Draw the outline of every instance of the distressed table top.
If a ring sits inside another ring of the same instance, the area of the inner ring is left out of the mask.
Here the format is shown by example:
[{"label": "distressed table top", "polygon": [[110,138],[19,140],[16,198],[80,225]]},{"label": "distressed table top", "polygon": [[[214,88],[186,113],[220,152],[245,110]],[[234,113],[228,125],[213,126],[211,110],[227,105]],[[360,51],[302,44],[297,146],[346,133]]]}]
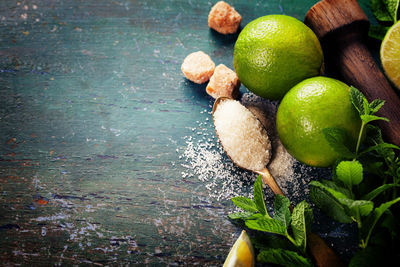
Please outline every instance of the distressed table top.
[{"label": "distressed table top", "polygon": [[[189,147],[197,136],[216,144],[214,132],[210,124],[212,99],[205,92],[205,85],[196,85],[184,79],[180,71],[181,62],[187,54],[200,50],[206,52],[217,64],[222,63],[232,68],[233,46],[238,34],[223,36],[207,28],[207,15],[214,2],[189,0],[123,1],[90,0],[80,1],[40,0],[31,1],[16,1],[0,0],[0,259],[3,264],[60,265],[85,264],[105,265],[126,264],[173,265],[221,265],[240,230],[226,218],[233,208],[229,198],[217,196],[222,185],[215,179],[212,186],[190,171]],[[255,18],[268,14],[287,14],[302,20],[308,10],[316,1],[309,0],[293,1],[288,0],[252,1],[230,1],[243,17],[242,27]],[[324,215],[317,214],[316,230],[346,258],[356,244],[344,245],[340,231],[346,227],[339,224],[323,225]],[[251,192],[251,183],[244,183],[241,193]],[[242,86],[242,94],[248,91]]]}]

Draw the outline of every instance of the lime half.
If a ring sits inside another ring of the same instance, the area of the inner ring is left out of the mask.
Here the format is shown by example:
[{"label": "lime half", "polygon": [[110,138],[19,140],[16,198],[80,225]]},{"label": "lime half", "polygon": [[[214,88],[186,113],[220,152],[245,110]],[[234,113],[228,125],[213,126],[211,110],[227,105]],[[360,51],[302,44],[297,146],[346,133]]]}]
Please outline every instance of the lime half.
[{"label": "lime half", "polygon": [[400,90],[400,21],[399,21],[389,29],[385,36],[380,49],[380,57],[384,71],[386,75],[395,86]]}]

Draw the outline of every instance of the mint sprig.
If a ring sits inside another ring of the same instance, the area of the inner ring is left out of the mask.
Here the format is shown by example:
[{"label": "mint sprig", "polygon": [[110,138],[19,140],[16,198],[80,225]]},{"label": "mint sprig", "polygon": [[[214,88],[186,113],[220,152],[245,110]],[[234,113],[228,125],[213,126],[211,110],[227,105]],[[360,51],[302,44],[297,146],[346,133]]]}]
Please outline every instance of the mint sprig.
[{"label": "mint sprig", "polygon": [[[301,202],[293,208],[293,213],[290,212],[290,201],[285,197],[280,195],[276,195],[274,201],[274,210],[273,217],[268,213],[264,199],[264,193],[261,176],[258,176],[254,186],[254,194],[253,199],[242,197],[236,197],[232,198],[233,203],[244,211],[228,215],[230,219],[243,221],[249,229],[279,236],[289,242],[295,250],[287,249],[287,245],[272,249],[268,247],[261,247],[258,258],[260,262],[266,262],[280,264],[284,263],[288,266],[295,266],[289,263],[298,264],[301,266],[311,266],[311,262],[306,253],[306,239],[311,227],[311,224],[313,219],[312,210],[306,201]],[[256,245],[260,248],[260,243]],[[279,244],[277,241],[275,244]]]},{"label": "mint sprig", "polygon": [[[384,100],[376,100],[369,102],[361,92],[354,87],[350,87],[350,98],[353,105],[358,112],[361,120],[361,124],[356,147],[352,149],[349,145],[350,138],[344,130],[335,128],[323,129],[326,139],[334,150],[341,155],[342,160],[337,163],[333,170],[333,179],[310,182],[310,198],[318,207],[335,220],[344,223],[356,223],[358,227],[359,239],[359,245],[362,251],[368,249],[375,232],[383,228],[389,229],[390,234],[389,238],[393,238],[398,230],[395,223],[384,225],[382,218],[390,215],[389,209],[400,201],[397,190],[400,185],[400,160],[396,152],[400,150],[398,146],[384,142],[380,129],[370,123],[377,120],[390,121],[386,118],[375,115],[384,104]],[[354,261],[350,261],[350,267],[360,260],[360,255],[364,255],[364,252],[360,252],[355,255]]]}]

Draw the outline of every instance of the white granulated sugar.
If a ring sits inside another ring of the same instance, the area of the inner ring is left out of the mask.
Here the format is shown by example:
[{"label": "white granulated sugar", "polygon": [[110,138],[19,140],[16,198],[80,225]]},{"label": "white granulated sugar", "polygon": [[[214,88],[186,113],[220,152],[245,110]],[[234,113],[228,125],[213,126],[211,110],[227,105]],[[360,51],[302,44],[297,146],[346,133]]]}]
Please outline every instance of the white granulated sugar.
[{"label": "white granulated sugar", "polygon": [[267,163],[269,162],[271,145],[266,132],[261,123],[253,113],[252,113],[239,102],[235,100],[226,99],[220,102],[219,103],[214,113],[214,118],[215,128],[224,149],[235,164],[248,170],[256,171],[261,170],[266,167]]},{"label": "white granulated sugar", "polygon": [[276,119],[276,113],[279,105],[278,101],[272,101],[261,98],[252,93],[248,93],[243,95],[241,100],[244,106],[246,106],[261,122],[267,131],[270,139],[272,148],[271,151],[271,158],[267,168],[283,188],[285,183],[290,182],[291,178],[294,174],[294,165],[296,161],[286,150],[283,146],[280,140],[277,132],[275,123]]},{"label": "white granulated sugar", "polygon": [[187,168],[189,172],[183,172],[181,177],[187,179],[195,176],[203,183],[208,192],[208,196],[217,200],[228,199],[235,196],[245,196],[250,197],[248,190],[255,176],[251,173],[243,171],[237,167],[225,156],[223,150],[215,139],[211,142],[207,141],[200,142],[194,141],[188,138],[186,142],[187,146],[184,151],[184,157],[188,164],[183,164],[182,166]]}]

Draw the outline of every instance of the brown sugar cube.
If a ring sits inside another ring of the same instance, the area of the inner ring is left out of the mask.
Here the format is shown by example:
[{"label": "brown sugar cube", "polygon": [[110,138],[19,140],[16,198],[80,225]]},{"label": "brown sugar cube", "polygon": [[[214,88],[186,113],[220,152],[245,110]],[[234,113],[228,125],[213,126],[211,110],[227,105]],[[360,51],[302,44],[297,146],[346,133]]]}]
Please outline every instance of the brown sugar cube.
[{"label": "brown sugar cube", "polygon": [[225,34],[231,34],[236,32],[241,22],[242,18],[240,14],[232,7],[224,1],[218,1],[212,8],[208,16],[208,23],[209,27],[215,30],[220,33]]},{"label": "brown sugar cube", "polygon": [[220,96],[229,97],[235,99],[239,96],[239,89],[241,84],[236,73],[224,65],[220,63],[215,69],[214,73],[211,78],[206,88],[206,92],[214,98],[222,97]]},{"label": "brown sugar cube", "polygon": [[187,79],[195,83],[201,84],[207,82],[210,78],[214,72],[215,67],[214,63],[208,55],[201,51],[199,51],[190,54],[185,58],[181,66],[181,70]]}]

